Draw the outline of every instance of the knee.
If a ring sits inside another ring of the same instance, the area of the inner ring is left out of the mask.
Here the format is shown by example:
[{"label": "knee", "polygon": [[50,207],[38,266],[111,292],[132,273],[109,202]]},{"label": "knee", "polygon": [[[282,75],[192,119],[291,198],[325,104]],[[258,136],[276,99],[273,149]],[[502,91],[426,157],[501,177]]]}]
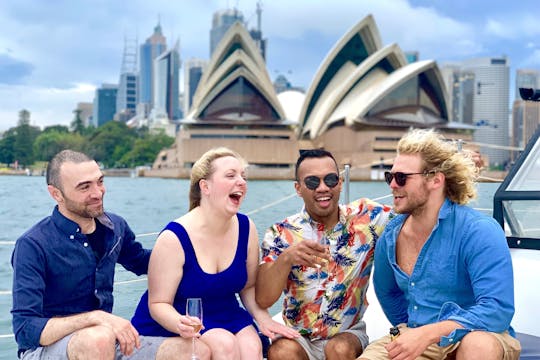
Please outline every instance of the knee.
[{"label": "knee", "polygon": [[473,331],[463,337],[457,351],[457,359],[466,359],[471,358],[472,355],[481,354],[483,359],[502,359],[503,355],[503,350],[502,346],[495,336],[489,332],[479,331]]},{"label": "knee", "polygon": [[98,358],[110,358],[115,352],[116,338],[111,329],[101,326],[95,326],[83,329],[75,333],[68,344],[68,354],[78,355],[83,354]]},{"label": "knee", "polygon": [[295,359],[293,360],[302,359],[308,359],[307,355],[299,343],[293,340],[281,338],[272,343],[268,350],[268,354],[267,356],[268,360]]},{"label": "knee", "polygon": [[219,351],[221,355],[227,358],[234,359],[239,356],[239,352],[238,343],[235,335],[227,331],[217,331],[212,334],[212,351]]},{"label": "knee", "polygon": [[355,336],[351,334],[344,333],[336,336],[330,339],[326,345],[324,350],[326,358],[356,358],[362,351],[362,347],[359,341]]}]

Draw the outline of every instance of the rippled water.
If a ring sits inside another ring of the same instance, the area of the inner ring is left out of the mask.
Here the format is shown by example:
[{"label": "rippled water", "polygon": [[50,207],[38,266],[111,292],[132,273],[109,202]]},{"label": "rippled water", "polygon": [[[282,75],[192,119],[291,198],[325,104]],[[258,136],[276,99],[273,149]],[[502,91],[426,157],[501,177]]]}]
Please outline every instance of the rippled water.
[{"label": "rippled water", "polygon": [[[10,259],[14,241],[27,229],[44,217],[50,214],[55,203],[49,195],[43,177],[7,176],[0,176],[0,359],[16,359],[16,344],[11,334],[11,295],[12,273]],[[114,178],[110,177],[106,179],[107,193],[105,199],[105,206],[108,211],[117,213],[126,219],[142,244],[146,247],[152,247],[158,232],[170,220],[178,217],[187,211],[188,201],[189,180],[145,178]],[[249,181],[248,193],[241,212],[248,214],[254,221],[261,237],[268,226],[299,210],[303,203],[295,193],[292,181]],[[146,288],[146,281],[132,281],[138,278],[118,266],[116,280],[120,283],[115,286],[115,298],[114,313],[129,319],[139,299]],[[350,199],[366,196],[372,198],[382,197],[389,193],[386,183],[376,182],[352,182],[350,188]],[[479,200],[471,205],[490,212],[492,207],[492,196],[499,184],[479,184]],[[270,312],[276,313],[280,306],[279,301]],[[379,202],[390,204],[392,199],[386,198]]]}]

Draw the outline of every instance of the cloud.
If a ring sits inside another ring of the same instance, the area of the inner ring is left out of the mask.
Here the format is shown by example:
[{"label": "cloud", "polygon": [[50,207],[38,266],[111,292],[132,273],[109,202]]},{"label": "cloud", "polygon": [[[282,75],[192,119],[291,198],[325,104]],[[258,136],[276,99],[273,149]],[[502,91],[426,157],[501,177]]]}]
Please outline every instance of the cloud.
[{"label": "cloud", "polygon": [[43,127],[58,124],[68,125],[73,120],[73,111],[79,102],[85,102],[92,101],[95,91],[95,87],[91,84],[77,83],[68,88],[40,87],[24,85],[15,85],[9,86],[0,84],[0,132],[17,125],[18,117],[19,110],[27,109],[31,114],[31,124]]},{"label": "cloud", "polygon": [[7,84],[16,84],[21,83],[23,79],[31,74],[33,69],[34,68],[32,64],[22,61],[20,61],[6,54],[0,54],[0,83]]}]

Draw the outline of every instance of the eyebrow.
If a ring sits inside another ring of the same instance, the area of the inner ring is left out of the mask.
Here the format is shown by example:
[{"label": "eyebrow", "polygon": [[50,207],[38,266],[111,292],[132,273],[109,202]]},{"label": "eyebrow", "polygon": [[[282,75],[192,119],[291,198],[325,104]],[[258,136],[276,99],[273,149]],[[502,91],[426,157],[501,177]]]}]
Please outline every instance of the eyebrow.
[{"label": "eyebrow", "polygon": [[[79,188],[89,184],[93,182],[95,182],[91,180],[87,180],[89,181],[84,181],[76,184],[75,188]],[[97,182],[98,182],[104,179],[104,174],[103,174],[98,178]]]}]

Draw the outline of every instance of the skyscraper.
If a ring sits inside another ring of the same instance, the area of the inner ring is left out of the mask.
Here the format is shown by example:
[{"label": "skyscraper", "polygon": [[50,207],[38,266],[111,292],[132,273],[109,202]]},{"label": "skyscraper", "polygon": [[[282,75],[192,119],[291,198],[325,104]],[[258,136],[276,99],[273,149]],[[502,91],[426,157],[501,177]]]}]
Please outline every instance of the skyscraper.
[{"label": "skyscraper", "polygon": [[207,64],[206,60],[191,58],[184,63],[185,67],[184,72],[184,114],[188,113],[191,107],[193,101],[193,97],[198,86],[200,80],[203,74],[205,68]]},{"label": "skyscraper", "polygon": [[124,50],[121,69],[117,96],[116,111],[115,117],[120,121],[126,122],[134,116],[137,103],[138,78],[137,65],[137,39],[129,39],[125,38]]},{"label": "skyscraper", "polygon": [[224,10],[218,11],[213,14],[212,27],[210,31],[210,58],[213,54],[215,49],[229,28],[237,21],[244,23],[244,18],[242,14],[239,10],[235,9],[228,9]]},{"label": "skyscraper", "polygon": [[150,110],[153,106],[154,92],[154,70],[153,61],[166,50],[166,39],[162,34],[161,26],[158,21],[158,25],[154,28],[154,32],[140,48],[139,92],[138,103],[142,105],[138,107],[144,109],[144,117],[148,116]]},{"label": "skyscraper", "polygon": [[536,88],[540,87],[540,71],[536,70],[524,69],[517,69],[516,74],[516,80],[515,99],[520,99],[519,88]]},{"label": "skyscraper", "polygon": [[158,114],[166,114],[169,120],[174,120],[179,119],[181,115],[181,111],[179,103],[179,71],[180,67],[179,42],[177,42],[175,47],[163,53],[154,60],[154,88],[153,113]]},{"label": "skyscraper", "polygon": [[475,77],[473,72],[462,69],[460,65],[454,64],[446,64],[441,67],[441,73],[445,82],[448,98],[449,113],[450,121],[467,124],[473,124],[473,105],[474,97]]},{"label": "skyscraper", "polygon": [[93,126],[97,128],[98,127],[112,120],[116,111],[116,101],[118,86],[113,84],[103,84],[102,87],[96,89],[93,104],[93,119],[92,117]]},{"label": "skyscraper", "polygon": [[509,145],[509,68],[507,57],[490,57],[467,60],[463,62],[463,69],[472,72],[475,78],[475,87],[473,109],[473,124],[478,125],[474,135],[474,140],[479,143],[488,145],[486,146],[480,146],[480,151],[488,156],[490,165],[499,166],[506,165],[510,157],[509,151],[503,148]]}]

